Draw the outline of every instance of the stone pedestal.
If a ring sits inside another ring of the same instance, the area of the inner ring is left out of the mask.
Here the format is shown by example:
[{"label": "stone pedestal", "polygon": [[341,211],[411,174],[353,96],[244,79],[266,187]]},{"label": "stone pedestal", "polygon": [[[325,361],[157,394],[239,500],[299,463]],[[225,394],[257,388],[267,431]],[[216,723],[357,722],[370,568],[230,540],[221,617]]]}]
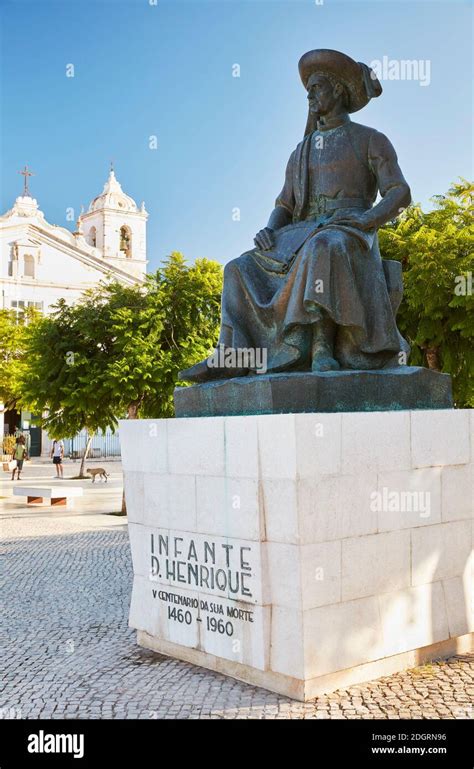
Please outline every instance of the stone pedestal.
[{"label": "stone pedestal", "polygon": [[473,481],[474,415],[470,410],[450,410],[327,414],[319,413],[124,421],[120,425],[134,580],[129,625],[137,629],[139,645],[302,700],[470,648],[474,629]]},{"label": "stone pedestal", "polygon": [[445,409],[453,407],[450,375],[420,367],[410,366],[399,367],[372,371],[360,371],[348,370],[321,372],[297,372],[274,374],[262,374],[218,380],[186,387],[177,387],[173,393],[176,417],[188,417],[335,412],[412,410],[417,409]]}]

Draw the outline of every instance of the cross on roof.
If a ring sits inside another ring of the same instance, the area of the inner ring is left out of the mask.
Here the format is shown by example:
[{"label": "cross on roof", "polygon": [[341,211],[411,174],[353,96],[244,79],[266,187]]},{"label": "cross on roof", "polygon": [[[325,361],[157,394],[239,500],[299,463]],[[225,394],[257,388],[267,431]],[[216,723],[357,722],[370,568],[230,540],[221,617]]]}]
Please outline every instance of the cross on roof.
[{"label": "cross on roof", "polygon": [[24,176],[24,185],[23,196],[25,197],[29,197],[30,195],[28,184],[28,177],[35,175],[34,173],[33,173],[29,170],[27,165],[25,165],[24,169],[23,169],[17,172]]}]

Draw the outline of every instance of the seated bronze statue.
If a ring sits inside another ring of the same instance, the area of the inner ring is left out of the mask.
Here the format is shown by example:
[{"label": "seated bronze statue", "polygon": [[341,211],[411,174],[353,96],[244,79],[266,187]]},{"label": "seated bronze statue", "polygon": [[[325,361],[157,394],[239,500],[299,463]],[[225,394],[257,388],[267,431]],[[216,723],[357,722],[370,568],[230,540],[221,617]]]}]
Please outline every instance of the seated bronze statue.
[{"label": "seated bronze statue", "polygon": [[[308,94],[309,110],[305,136],[289,158],[284,185],[268,223],[255,237],[255,248],[228,263],[224,271],[221,330],[218,347],[222,349],[265,349],[267,372],[304,371],[322,372],[341,369],[374,370],[404,364],[409,348],[397,329],[395,314],[399,303],[390,296],[390,277],[383,265],[378,246],[377,229],[397,216],[410,202],[410,190],[399,167],[395,151],[387,137],[372,128],[351,121],[349,115],[362,109],[372,98],[381,95],[382,87],[370,68],[337,51],[320,49],[305,53],[299,63],[300,76]],[[216,365],[215,355],[180,373],[181,380],[200,382],[255,373],[251,366]],[[378,192],[382,198],[375,203]]]}]

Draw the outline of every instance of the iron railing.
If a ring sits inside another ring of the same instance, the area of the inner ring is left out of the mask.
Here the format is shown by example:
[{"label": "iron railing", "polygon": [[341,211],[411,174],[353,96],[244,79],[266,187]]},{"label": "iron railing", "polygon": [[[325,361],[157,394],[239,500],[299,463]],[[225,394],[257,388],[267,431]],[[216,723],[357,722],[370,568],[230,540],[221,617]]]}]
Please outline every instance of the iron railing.
[{"label": "iron railing", "polygon": [[[120,457],[120,440],[118,432],[114,433],[107,431],[103,433],[99,431],[94,434],[88,455],[89,458],[101,458]],[[64,440],[64,454],[74,460],[83,458],[89,436],[86,431],[83,431],[72,438]]]}]

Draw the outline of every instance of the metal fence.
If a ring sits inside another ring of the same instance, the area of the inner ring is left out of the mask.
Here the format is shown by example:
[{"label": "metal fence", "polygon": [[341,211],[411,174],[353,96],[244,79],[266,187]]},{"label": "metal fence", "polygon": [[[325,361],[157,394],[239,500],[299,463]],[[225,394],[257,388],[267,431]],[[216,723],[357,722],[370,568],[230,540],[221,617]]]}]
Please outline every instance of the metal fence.
[{"label": "metal fence", "polygon": [[[104,433],[99,431],[94,434],[88,456],[90,458],[108,458],[115,457],[120,458],[120,440],[118,430],[115,434],[108,430]],[[65,455],[73,459],[80,459],[84,454],[87,442],[89,437],[86,431],[83,431],[72,438],[64,440]]]}]

